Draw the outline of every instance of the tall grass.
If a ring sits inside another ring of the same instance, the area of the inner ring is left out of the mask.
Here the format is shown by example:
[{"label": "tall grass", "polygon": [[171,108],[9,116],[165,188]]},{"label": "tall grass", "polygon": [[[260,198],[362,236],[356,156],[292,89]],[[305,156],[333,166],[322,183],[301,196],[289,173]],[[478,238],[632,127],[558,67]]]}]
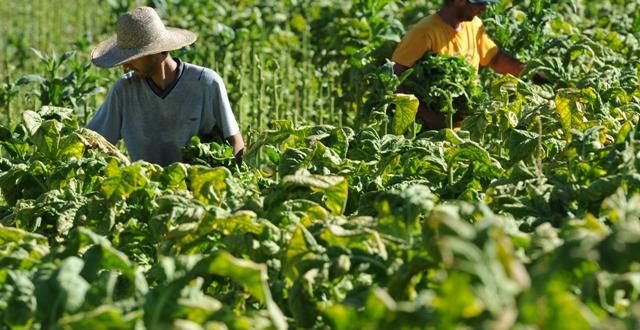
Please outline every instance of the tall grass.
[{"label": "tall grass", "polygon": [[[0,33],[0,97],[0,123],[11,124],[21,110],[38,106],[31,96],[34,86],[28,84],[23,87],[15,85],[21,78],[30,74],[43,74],[44,68],[41,60],[32,49],[38,50],[45,54],[56,54],[60,55],[68,51],[77,50],[75,61],[80,62],[87,62],[89,55],[88,50],[104,28],[104,23],[111,19],[105,15],[106,10],[92,1],[80,0],[32,0],[30,1],[0,1]],[[93,100],[90,104],[83,105],[94,109],[97,101]]]}]

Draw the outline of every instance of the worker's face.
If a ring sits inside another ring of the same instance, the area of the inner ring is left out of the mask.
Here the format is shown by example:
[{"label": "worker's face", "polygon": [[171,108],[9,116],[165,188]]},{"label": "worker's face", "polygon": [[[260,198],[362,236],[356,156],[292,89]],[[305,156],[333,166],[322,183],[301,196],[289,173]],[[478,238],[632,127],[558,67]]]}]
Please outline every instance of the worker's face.
[{"label": "worker's face", "polygon": [[486,10],[488,4],[476,3],[478,4],[471,3],[467,0],[461,0],[458,12],[460,21],[471,21],[474,17],[482,15]]},{"label": "worker's face", "polygon": [[135,59],[127,62],[122,65],[125,71],[133,71],[137,75],[143,78],[150,78],[155,72],[158,68],[158,62],[156,54],[154,54]]}]

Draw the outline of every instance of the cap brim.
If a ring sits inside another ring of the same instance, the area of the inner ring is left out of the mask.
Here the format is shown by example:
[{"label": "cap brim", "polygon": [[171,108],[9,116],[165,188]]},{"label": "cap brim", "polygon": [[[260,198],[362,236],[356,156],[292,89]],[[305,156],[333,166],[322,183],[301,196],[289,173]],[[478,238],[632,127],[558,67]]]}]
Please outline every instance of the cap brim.
[{"label": "cap brim", "polygon": [[197,35],[190,31],[182,29],[167,27],[165,36],[152,44],[142,47],[128,49],[124,49],[117,47],[117,37],[114,36],[101,43],[93,50],[91,55],[92,59],[92,63],[100,67],[104,67],[108,68],[120,65],[137,58],[166,51],[176,50],[191,44],[197,40]]}]

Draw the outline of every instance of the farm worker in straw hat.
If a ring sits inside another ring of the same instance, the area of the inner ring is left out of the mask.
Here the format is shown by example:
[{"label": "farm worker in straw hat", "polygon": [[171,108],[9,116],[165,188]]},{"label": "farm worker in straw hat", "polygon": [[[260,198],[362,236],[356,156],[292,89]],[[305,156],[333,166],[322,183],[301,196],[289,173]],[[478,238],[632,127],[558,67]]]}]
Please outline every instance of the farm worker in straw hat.
[{"label": "farm worker in straw hat", "polygon": [[[399,75],[412,66],[428,52],[439,54],[455,56],[463,56],[473,67],[488,66],[498,73],[505,74],[509,73],[517,77],[522,73],[525,65],[498,48],[485,31],[482,21],[478,16],[484,12],[489,4],[498,2],[500,0],[444,0],[439,11],[422,19],[404,36],[392,55],[395,73]],[[421,121],[426,129],[441,129],[447,127],[445,118],[443,114],[435,111],[430,111],[421,105],[418,110],[417,118]],[[408,92],[401,87],[399,92]]]},{"label": "farm worker in straw hat", "polygon": [[117,34],[97,46],[92,52],[92,62],[99,67],[123,66],[128,72],[119,78],[109,92],[104,102],[86,127],[96,131],[113,144],[122,138],[133,160],[143,160],[165,166],[181,160],[181,150],[193,136],[213,136],[221,132],[233,148],[236,159],[240,161],[244,148],[244,142],[230,105],[225,86],[221,77],[213,70],[184,62],[168,53],[196,42],[197,36],[189,31],[165,26],[156,11],[149,7],[139,7],[121,16],[117,23]]}]

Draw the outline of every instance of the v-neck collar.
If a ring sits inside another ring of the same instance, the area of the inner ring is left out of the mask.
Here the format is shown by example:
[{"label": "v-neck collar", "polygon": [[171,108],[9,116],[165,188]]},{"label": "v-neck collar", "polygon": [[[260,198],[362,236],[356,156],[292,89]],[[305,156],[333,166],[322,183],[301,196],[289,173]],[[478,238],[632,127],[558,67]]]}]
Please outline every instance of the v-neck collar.
[{"label": "v-neck collar", "polygon": [[457,36],[463,29],[463,23],[465,22],[460,22],[457,30],[446,22],[439,13],[435,13],[435,15],[439,21],[439,23],[443,25],[452,36]]},{"label": "v-neck collar", "polygon": [[153,92],[160,98],[165,99],[172,91],[179,81],[184,71],[184,63],[177,58],[174,58],[178,65],[176,69],[177,73],[176,74],[176,79],[168,86],[164,90],[159,87],[154,83],[152,79],[148,78],[145,79],[148,85]]}]

